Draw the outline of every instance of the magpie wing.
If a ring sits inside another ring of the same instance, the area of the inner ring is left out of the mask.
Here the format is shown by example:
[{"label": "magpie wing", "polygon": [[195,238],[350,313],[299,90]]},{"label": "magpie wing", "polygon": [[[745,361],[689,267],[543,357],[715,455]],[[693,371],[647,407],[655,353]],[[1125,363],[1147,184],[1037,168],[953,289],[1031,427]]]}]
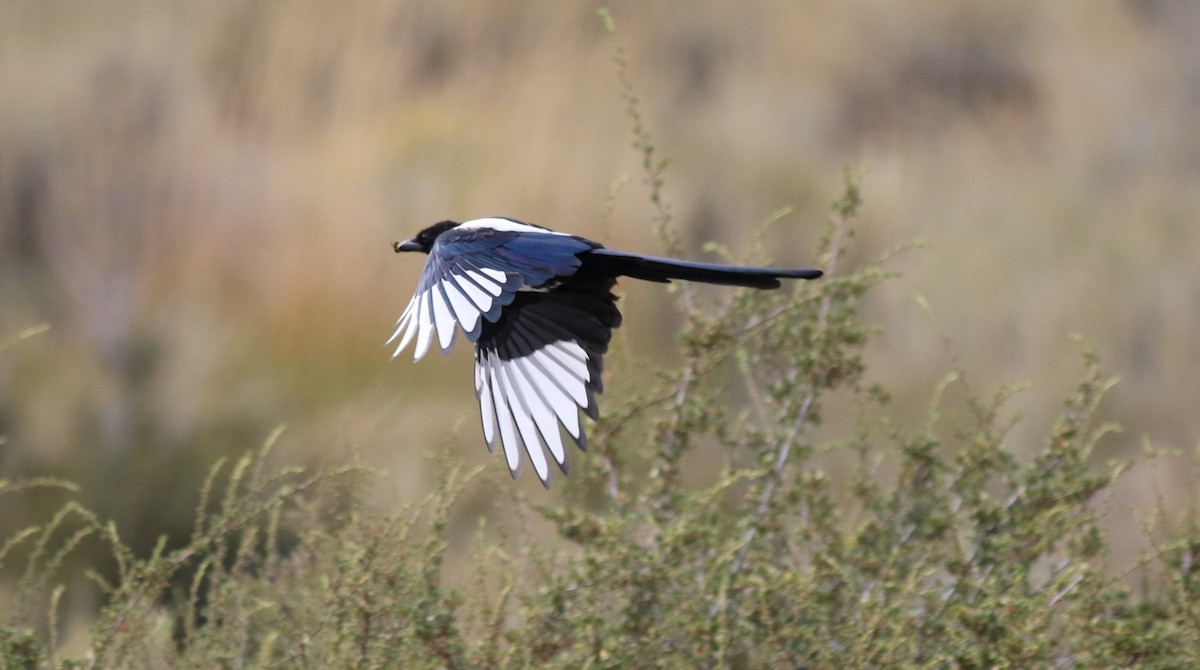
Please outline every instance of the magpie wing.
[{"label": "magpie wing", "polygon": [[612,329],[620,325],[621,317],[610,290],[614,282],[607,278],[583,284],[573,283],[545,292],[519,292],[503,310],[498,321],[485,323],[476,344],[475,385],[480,405],[484,436],[491,451],[499,440],[512,476],[516,479],[525,451],[543,485],[549,487],[550,473],[547,451],[565,474],[570,466],[563,433],[582,450],[586,450],[586,434],[580,420],[580,409],[594,420],[600,418],[595,396],[603,391],[601,372]]},{"label": "magpie wing", "polygon": [[387,343],[400,339],[393,358],[415,339],[414,360],[419,360],[427,353],[435,338],[443,354],[452,348],[458,327],[462,328],[471,342],[477,341],[484,323],[495,322],[523,286],[542,287],[557,277],[573,275],[581,263],[575,255],[595,245],[579,238],[506,219],[479,219],[464,223],[442,234],[433,245],[413,298],[397,322],[397,328]]}]

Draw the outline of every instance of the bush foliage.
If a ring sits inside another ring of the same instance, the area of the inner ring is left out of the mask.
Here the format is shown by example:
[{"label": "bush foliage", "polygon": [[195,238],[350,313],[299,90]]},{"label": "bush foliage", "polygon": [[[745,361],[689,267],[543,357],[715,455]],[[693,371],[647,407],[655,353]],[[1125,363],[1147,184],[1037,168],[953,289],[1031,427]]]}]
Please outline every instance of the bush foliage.
[{"label": "bush foliage", "polygon": [[[735,291],[722,303],[697,308],[701,297],[679,290],[689,320],[680,340],[682,364],[660,373],[659,383],[615,399],[555,506],[530,505],[512,486],[496,495],[519,515],[471,539],[471,578],[449,585],[444,573],[449,519],[470,478],[451,468],[434,498],[387,518],[363,502],[365,469],[355,465],[311,475],[291,469],[271,474],[265,460],[271,445],[231,466],[218,463],[204,488],[191,539],[181,548],[137,556],[123,544],[117,527],[70,502],[46,522],[0,542],[0,566],[20,575],[14,606],[0,621],[0,665],[6,668],[760,667],[853,668],[1200,667],[1196,527],[1177,533],[1145,561],[1159,573],[1158,587],[1137,598],[1097,564],[1106,551],[1096,504],[1124,466],[1095,467],[1088,456],[1111,427],[1096,424],[1097,407],[1112,382],[1085,348],[1083,377],[1064,403],[1061,417],[1031,459],[1017,459],[1004,409],[1012,388],[981,398],[969,387],[964,369],[953,369],[936,390],[925,425],[910,431],[886,421],[887,391],[865,381],[862,352],[871,330],[858,317],[862,297],[889,274],[878,262],[843,272],[839,266],[858,203],[857,184],[850,178],[822,242],[827,279],[773,292]],[[82,573],[102,585],[104,597],[85,652],[72,659],[59,640],[58,603]],[[849,437],[824,436],[822,411],[835,395],[849,400],[857,416]],[[82,542],[108,545],[116,569],[72,565],[67,559]],[[700,484],[684,470],[700,449],[720,452],[723,465]],[[532,519],[552,524],[557,537],[539,544],[526,535]],[[54,482],[0,483],[0,497],[32,486],[63,486]],[[835,475],[821,464],[830,453],[856,465]],[[729,385],[744,384],[749,403],[730,402]]]},{"label": "bush foliage", "polygon": [[[139,555],[123,541],[117,525],[70,501],[44,522],[0,540],[0,575],[15,575],[9,611],[0,613],[0,668],[659,668],[1000,668],[1200,668],[1200,526],[1185,527],[1165,539],[1136,568],[1154,576],[1155,587],[1136,597],[1099,564],[1106,552],[1098,503],[1129,462],[1095,466],[1092,448],[1114,427],[1097,423],[1097,408],[1113,381],[1085,346],[1082,376],[1041,446],[1013,445],[1006,406],[1014,387],[979,396],[957,362],[934,391],[924,425],[905,430],[887,419],[888,391],[868,381],[862,355],[872,329],[859,318],[862,299],[890,274],[885,259],[844,270],[846,248],[860,202],[857,180],[848,174],[820,245],[825,278],[778,291],[728,291],[713,305],[685,284],[676,292],[687,321],[679,340],[680,365],[658,371],[657,382],[613,397],[556,505],[531,502],[506,481],[493,489],[494,507],[480,514],[467,579],[447,578],[452,519],[473,478],[451,465],[433,497],[391,517],[366,502],[371,471],[358,463],[314,473],[292,468],[272,472],[267,459],[279,433],[235,464],[216,463],[200,493],[191,538],[170,550],[165,537],[149,555]],[[615,58],[660,240],[672,254],[681,249],[661,189],[666,162],[656,155],[619,49]],[[82,652],[62,642],[61,603],[86,578],[103,594]],[[69,482],[0,480],[0,500],[36,489],[74,490]],[[854,408],[852,431],[826,430],[823,411],[834,404]],[[110,565],[83,565],[71,558],[88,542],[104,545]],[[765,260],[760,236],[751,261]],[[37,331],[0,343],[0,352]],[[699,461],[708,476],[688,474]]]}]

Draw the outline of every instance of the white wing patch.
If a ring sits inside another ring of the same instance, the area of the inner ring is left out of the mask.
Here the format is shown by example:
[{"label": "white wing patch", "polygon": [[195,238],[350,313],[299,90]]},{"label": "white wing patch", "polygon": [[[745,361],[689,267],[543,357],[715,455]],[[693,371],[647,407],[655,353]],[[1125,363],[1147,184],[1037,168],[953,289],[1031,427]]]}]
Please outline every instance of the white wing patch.
[{"label": "white wing patch", "polygon": [[426,290],[417,296],[420,301],[418,308],[418,330],[415,348],[415,355],[414,360],[418,360],[426,354],[433,340],[434,329],[432,295],[434,291]]},{"label": "white wing patch", "polygon": [[453,346],[458,326],[473,337],[478,334],[482,318],[496,307],[496,300],[501,297],[510,280],[508,273],[490,268],[476,268],[462,269],[460,275],[450,271],[440,273],[427,267],[427,273],[436,276],[423,276],[417,292],[397,322],[395,331],[387,343],[391,343],[400,337],[400,342],[393,354],[394,359],[415,338],[414,361],[419,361],[429,350],[435,338],[441,351],[446,354]]},{"label": "white wing patch", "polygon": [[465,331],[470,332],[474,331],[479,321],[481,315],[472,302],[464,294],[457,284],[452,282],[442,282],[440,285],[446,296],[457,321]]},{"label": "white wing patch", "polygon": [[545,452],[549,451],[555,462],[565,471],[568,467],[568,458],[560,428],[565,428],[577,444],[582,438],[579,410],[587,407],[589,374],[586,353],[577,342],[557,341],[522,357],[503,359],[495,351],[481,351],[476,361],[476,389],[480,405],[484,434],[490,449],[494,448],[498,422],[500,439],[509,469],[515,478],[521,462],[520,452],[526,452],[541,482],[548,483],[550,474]]},{"label": "white wing patch", "polygon": [[481,289],[477,283],[470,277],[470,273],[466,273],[462,282],[458,285],[465,295],[478,310],[484,311],[489,310],[492,300],[488,293]]},{"label": "white wing patch", "polygon": [[462,223],[457,227],[462,229],[481,228],[486,228],[499,231],[512,232],[527,232],[545,234],[566,235],[566,233],[555,231],[506,218],[494,217],[486,217],[467,221]]},{"label": "white wing patch", "polygon": [[457,324],[454,316],[451,312],[445,296],[444,285],[449,282],[443,281],[435,284],[429,291],[433,307],[433,320],[437,335],[439,345],[443,351],[448,351],[453,341]]}]

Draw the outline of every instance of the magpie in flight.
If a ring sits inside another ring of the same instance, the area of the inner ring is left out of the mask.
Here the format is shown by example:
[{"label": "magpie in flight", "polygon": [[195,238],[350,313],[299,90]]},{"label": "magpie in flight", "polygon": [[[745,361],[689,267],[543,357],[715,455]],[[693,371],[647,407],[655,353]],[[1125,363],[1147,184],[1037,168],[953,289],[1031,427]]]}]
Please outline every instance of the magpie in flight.
[{"label": "magpie in flight", "polygon": [[444,355],[452,348],[459,327],[475,346],[475,387],[481,411],[483,432],[490,452],[500,440],[511,475],[517,477],[524,449],[543,485],[549,488],[550,470],[546,450],[565,474],[569,464],[561,430],[583,451],[587,445],[578,410],[595,420],[600,418],[595,396],[603,391],[601,373],[612,330],[622,323],[612,290],[619,276],[664,283],[674,279],[762,289],[780,288],[780,279],[814,279],[822,276],[821,270],[750,267],[682,261],[611,250],[586,239],[507,218],[481,218],[460,223],[446,220],[428,227],[409,240],[392,244],[395,252],[422,252],[429,255],[414,296],[399,320],[389,343],[401,338],[393,359],[415,338],[414,362],[423,358],[435,339]]}]

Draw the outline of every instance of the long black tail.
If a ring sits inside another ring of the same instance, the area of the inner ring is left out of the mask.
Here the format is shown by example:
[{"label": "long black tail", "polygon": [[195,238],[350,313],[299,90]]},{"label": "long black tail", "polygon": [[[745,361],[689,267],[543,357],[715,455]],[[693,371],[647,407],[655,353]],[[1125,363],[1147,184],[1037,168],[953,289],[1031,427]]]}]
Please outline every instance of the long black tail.
[{"label": "long black tail", "polygon": [[580,255],[586,267],[610,276],[625,276],[650,281],[667,283],[675,279],[723,285],[740,286],[762,289],[772,289],[781,287],[780,279],[815,279],[822,276],[822,270],[753,267],[694,262],[633,254],[604,248],[597,248]]}]

